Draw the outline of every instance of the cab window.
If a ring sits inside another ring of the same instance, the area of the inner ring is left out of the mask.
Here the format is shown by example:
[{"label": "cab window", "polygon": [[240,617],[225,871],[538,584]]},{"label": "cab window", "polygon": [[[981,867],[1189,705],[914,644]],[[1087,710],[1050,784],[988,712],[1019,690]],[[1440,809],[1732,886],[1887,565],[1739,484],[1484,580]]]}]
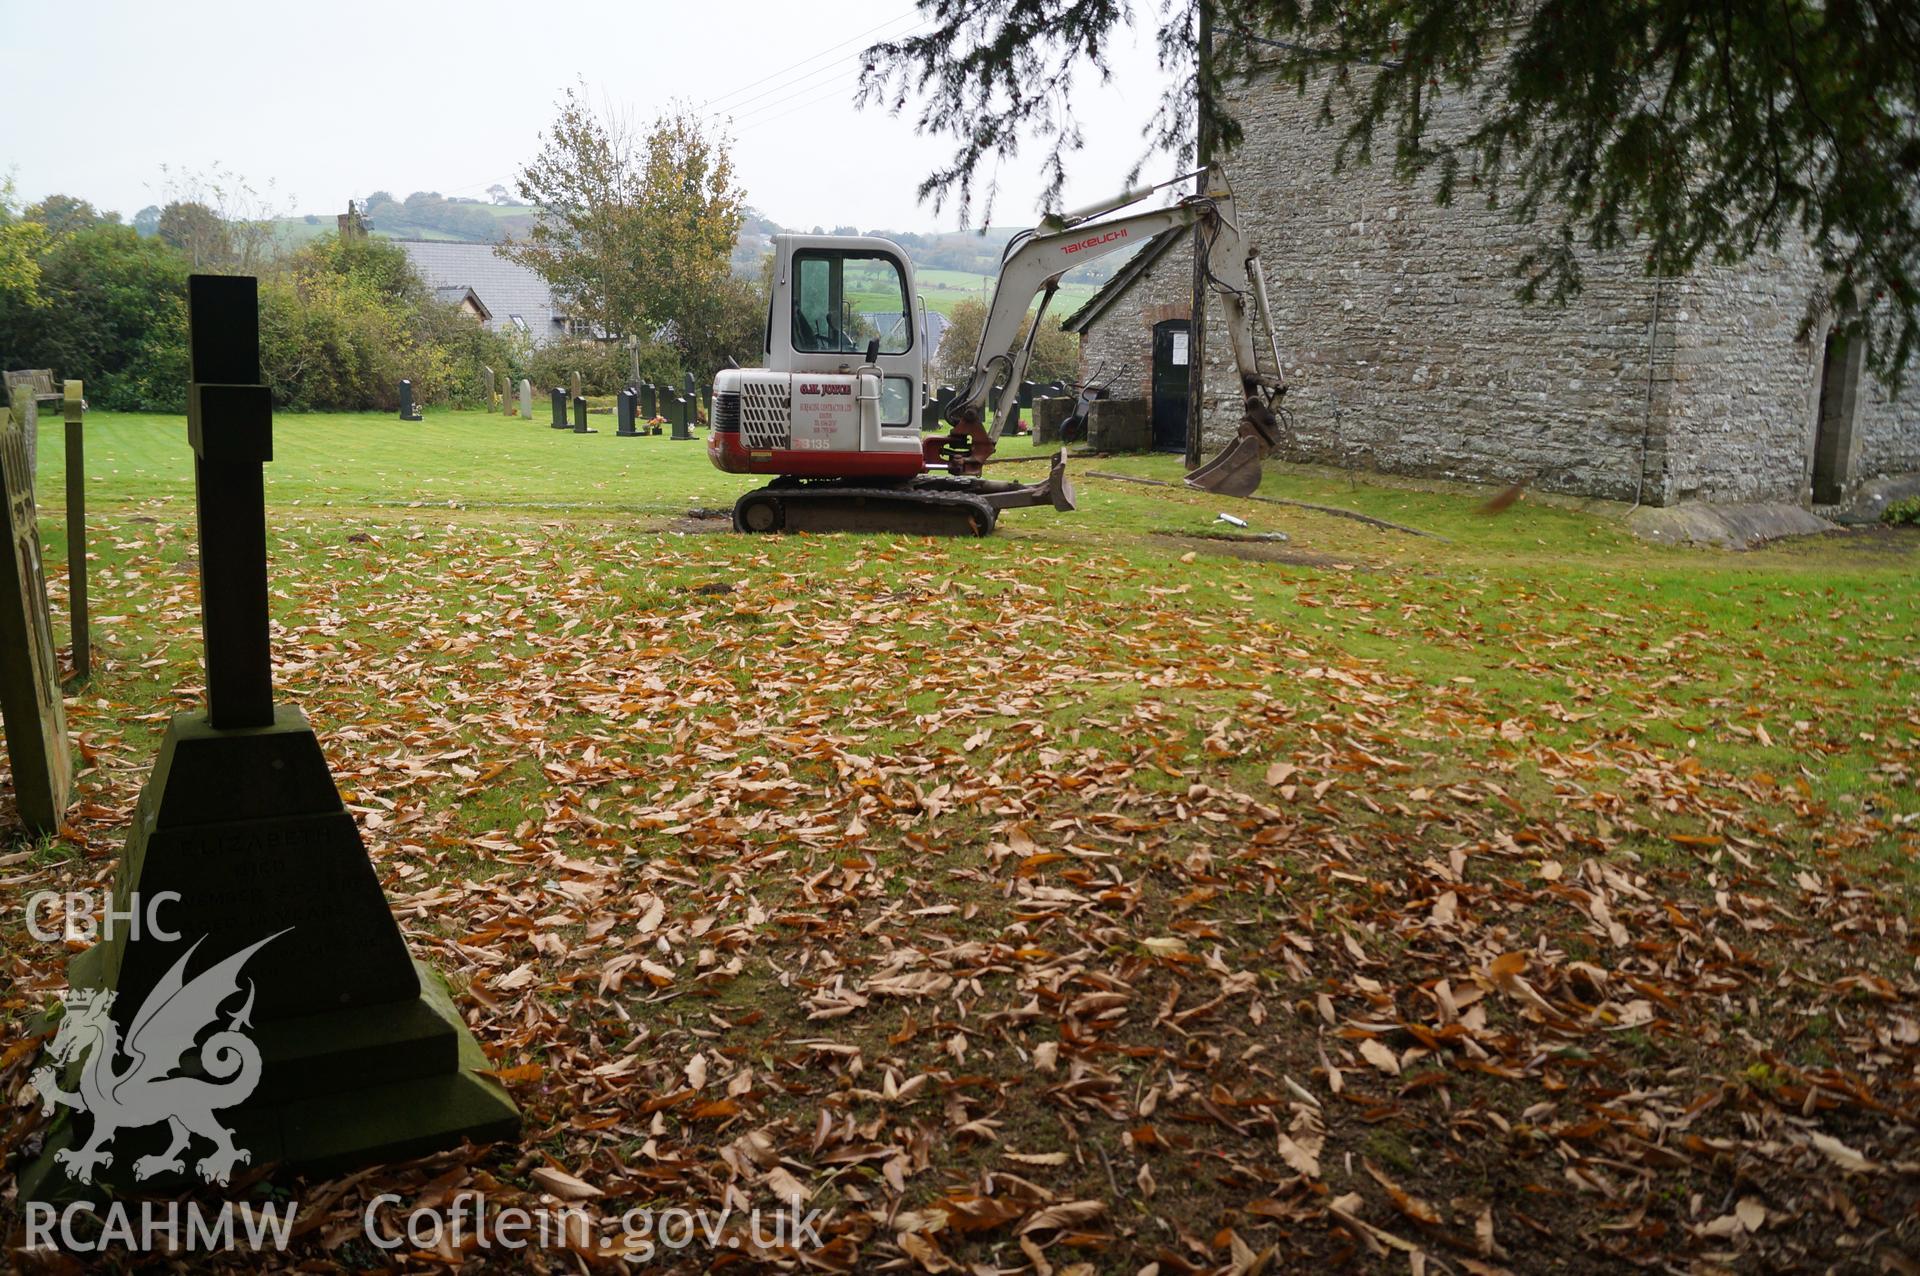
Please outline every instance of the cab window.
[{"label": "cab window", "polygon": [[904,277],[897,263],[889,256],[861,251],[802,249],[794,253],[792,344],[798,352],[863,354],[871,340],[879,339],[881,354],[906,354],[912,347],[912,327]]}]

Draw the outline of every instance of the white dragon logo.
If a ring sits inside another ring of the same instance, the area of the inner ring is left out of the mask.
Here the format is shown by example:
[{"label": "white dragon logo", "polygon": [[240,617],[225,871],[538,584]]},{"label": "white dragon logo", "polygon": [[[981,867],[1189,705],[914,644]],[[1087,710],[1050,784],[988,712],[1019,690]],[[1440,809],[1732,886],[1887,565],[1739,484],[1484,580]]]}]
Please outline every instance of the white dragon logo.
[{"label": "white dragon logo", "polygon": [[[248,1027],[255,992],[249,980],[245,1003],[197,1049],[206,1077],[172,1076],[202,1031],[218,1019],[222,1002],[239,992],[239,971],[249,957],[284,930],[243,949],[188,981],[185,968],[202,941],[196,941],[152,990],[129,1025],[124,1045],[112,1016],[114,993],[89,990],[70,991],[64,998],[65,1010],[48,1053],[61,1068],[84,1053],[77,1093],[60,1090],[54,1066],[42,1066],[32,1077],[47,1115],[59,1104],[93,1116],[93,1130],[84,1148],[59,1150],[54,1157],[80,1183],[90,1183],[96,1167],[111,1167],[113,1155],[105,1148],[119,1130],[167,1122],[171,1142],[164,1153],[141,1157],[133,1164],[136,1180],[186,1169],[182,1155],[196,1134],[216,1146],[196,1167],[204,1181],[225,1186],[236,1165],[251,1162],[250,1153],[234,1146],[232,1132],[215,1119],[213,1112],[240,1104],[257,1086],[261,1071],[260,1050],[239,1030]],[[114,1065],[123,1054],[129,1062],[116,1072]]]}]

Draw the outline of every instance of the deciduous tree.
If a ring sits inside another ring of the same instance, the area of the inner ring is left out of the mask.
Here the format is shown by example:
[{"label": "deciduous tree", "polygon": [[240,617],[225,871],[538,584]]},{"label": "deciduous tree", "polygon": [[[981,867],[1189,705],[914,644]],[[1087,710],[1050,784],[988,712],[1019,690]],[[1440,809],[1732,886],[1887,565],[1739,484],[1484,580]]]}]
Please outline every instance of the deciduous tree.
[{"label": "deciduous tree", "polygon": [[[955,304],[935,359],[935,372],[944,382],[961,385],[969,374],[978,349],[987,310],[985,301],[969,297]],[[1079,342],[1076,336],[1063,330],[1058,315],[1049,314],[1042,323],[1027,370],[1027,379],[1037,382],[1071,381],[1078,375]],[[1033,323],[1030,315],[1020,328],[1018,342],[1024,342]]]},{"label": "deciduous tree", "polygon": [[607,333],[662,339],[677,347],[691,361],[708,347],[720,313],[716,300],[728,283],[730,254],[744,215],[743,193],[735,181],[725,136],[711,132],[695,112],[680,108],[660,116],[637,140],[622,121],[594,109],[577,92],[568,91],[538,156],[523,169],[515,184],[520,197],[540,210],[528,235],[505,246],[505,254],[542,274],[571,316]]},{"label": "deciduous tree", "polygon": [[186,254],[194,270],[218,273],[257,273],[268,265],[275,251],[275,220],[285,211],[275,205],[271,179],[264,193],[238,175],[217,164],[206,172],[162,166],[164,202],[156,226],[159,236]]},{"label": "deciduous tree", "polygon": [[45,226],[49,234],[56,235],[66,234],[102,223],[118,223],[121,215],[111,212],[102,214],[86,199],[55,193],[28,207],[23,215],[26,220],[36,222]]}]

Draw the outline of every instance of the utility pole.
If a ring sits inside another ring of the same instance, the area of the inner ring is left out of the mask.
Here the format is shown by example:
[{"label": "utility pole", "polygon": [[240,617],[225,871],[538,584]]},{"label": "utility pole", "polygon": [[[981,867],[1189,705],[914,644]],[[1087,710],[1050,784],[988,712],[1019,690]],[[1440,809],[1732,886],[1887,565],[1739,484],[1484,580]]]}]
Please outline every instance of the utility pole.
[{"label": "utility pole", "polygon": [[[1200,465],[1202,457],[1202,409],[1205,387],[1205,358],[1206,250],[1200,226],[1196,224],[1192,237],[1193,272],[1190,314],[1187,430],[1185,464],[1189,470]],[[1211,102],[1210,81],[1213,10],[1212,0],[1200,0],[1198,7],[1196,71],[1197,134],[1196,145],[1199,172],[1194,193],[1204,195],[1208,188],[1212,146],[1209,113]]]}]

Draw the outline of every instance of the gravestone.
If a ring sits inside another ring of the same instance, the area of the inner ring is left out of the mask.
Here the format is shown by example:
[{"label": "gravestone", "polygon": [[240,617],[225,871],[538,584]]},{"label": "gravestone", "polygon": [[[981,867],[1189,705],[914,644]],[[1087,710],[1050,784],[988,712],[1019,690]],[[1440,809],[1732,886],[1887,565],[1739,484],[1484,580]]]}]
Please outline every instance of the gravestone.
[{"label": "gravestone", "polygon": [[481,385],[485,409],[490,412],[495,402],[495,372],[490,366],[482,365]]},{"label": "gravestone", "polygon": [[0,570],[0,672],[0,706],[19,817],[33,834],[57,833],[71,796],[72,762],[51,628],[31,467],[24,428],[17,421],[0,427],[0,493],[4,498],[8,544]]},{"label": "gravestone", "polygon": [[573,431],[577,434],[588,434],[597,433],[597,430],[589,429],[587,421],[587,400],[582,395],[573,399]]},{"label": "gravestone", "polygon": [[515,386],[510,374],[503,374],[500,389],[500,400],[501,414],[505,417],[512,418],[516,416]]},{"label": "gravestone", "polygon": [[667,415],[671,426],[671,438],[675,440],[688,440],[693,437],[690,428],[690,404],[684,396],[674,395]]},{"label": "gravestone", "polygon": [[519,415],[522,419],[530,421],[533,417],[532,402],[532,387],[529,379],[523,377],[519,384]]},{"label": "gravestone", "polygon": [[1092,450],[1104,452],[1146,451],[1150,448],[1152,439],[1150,402],[1143,398],[1102,398],[1093,402],[1087,421],[1086,441]]},{"label": "gravestone", "polygon": [[567,400],[566,391],[561,387],[552,387],[550,395],[552,413],[551,428],[557,430],[571,428],[567,418]]},{"label": "gravestone", "polygon": [[575,400],[584,397],[581,375],[576,371],[570,374],[570,397]]},{"label": "gravestone", "polygon": [[87,550],[85,507],[84,410],[83,383],[77,379],[64,382],[66,505],[69,615],[75,681],[86,680],[90,675],[90,627],[86,554]]},{"label": "gravestone", "polygon": [[696,398],[698,390],[698,384],[692,372],[687,372],[683,374],[684,386],[684,397],[690,401]]},{"label": "gravestone", "polygon": [[639,437],[639,433],[635,426],[637,392],[630,387],[621,390],[616,398],[617,437]]},{"label": "gravestone", "polygon": [[646,419],[650,420],[657,415],[657,394],[656,387],[650,382],[643,382],[640,387],[640,407],[641,415]]},{"label": "gravestone", "polygon": [[1043,395],[1035,399],[1032,415],[1032,444],[1037,447],[1061,443],[1061,428],[1066,419],[1071,415],[1075,401],[1071,398],[1051,395]]},{"label": "gravestone", "polygon": [[[170,1189],[185,1178],[182,1149],[222,1185],[238,1165],[278,1163],[324,1171],[517,1135],[520,1118],[510,1098],[481,1072],[489,1066],[436,972],[412,959],[311,726],[298,708],[273,703],[263,466],[273,457],[271,392],[259,379],[257,281],[249,276],[194,276],[189,277],[190,366],[187,431],[193,448],[208,708],[173,716],[141,796],[115,878],[114,915],[139,914],[166,894],[166,929],[118,927],[69,963],[67,1012],[105,1015],[137,1056],[139,1028],[165,1016],[164,1007],[196,990],[212,1000],[188,1001],[196,1013],[156,1076],[200,1064],[226,1097],[204,1125],[155,1091],[135,1122],[98,1128],[80,1104],[50,1125],[42,1153],[18,1178],[22,1200],[60,1200],[85,1192],[96,1167],[116,1193],[140,1179],[142,1191]],[[193,1043],[216,1026],[243,1042],[220,1047],[232,1062],[224,1072]],[[54,1079],[61,1091],[76,1088],[88,1061],[73,1058]],[[195,978],[218,967],[228,975],[213,991]],[[224,1150],[207,1127],[216,1124],[230,1139]],[[169,1143],[168,1124],[195,1137]]]},{"label": "gravestone", "polygon": [[710,423],[712,419],[711,398],[711,388],[707,386],[701,386],[699,394],[699,407],[701,419]]},{"label": "gravestone", "polygon": [[1024,380],[1019,384],[1018,405],[1023,408],[1031,408],[1036,390],[1035,383],[1029,380]]},{"label": "gravestone", "polygon": [[400,420],[417,422],[423,420],[423,416],[415,407],[412,383],[410,379],[402,379],[399,384],[399,411],[398,416]]}]

